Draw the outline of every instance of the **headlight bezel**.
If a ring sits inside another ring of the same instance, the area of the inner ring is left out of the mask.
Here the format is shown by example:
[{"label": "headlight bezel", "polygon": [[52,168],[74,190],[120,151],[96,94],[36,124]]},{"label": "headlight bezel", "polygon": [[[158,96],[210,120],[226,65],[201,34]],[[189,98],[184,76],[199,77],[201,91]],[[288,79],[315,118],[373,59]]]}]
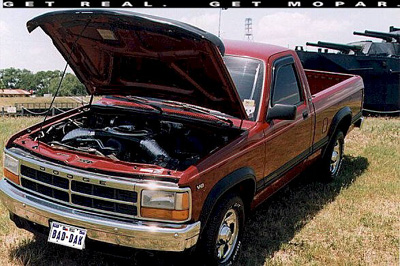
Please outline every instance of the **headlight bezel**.
[{"label": "headlight bezel", "polygon": [[20,168],[20,163],[18,159],[6,153],[4,153],[3,165],[4,169],[8,170],[10,172],[15,175],[19,176]]},{"label": "headlight bezel", "polygon": [[[174,189],[159,187],[146,187],[141,190],[140,195],[140,202],[139,206],[141,218],[150,220],[159,221],[179,223],[189,221],[191,218],[192,204],[191,200],[192,200],[190,188],[180,188]],[[157,198],[163,200],[167,194],[171,199],[173,195],[173,204],[171,203],[163,206],[162,204],[157,204]],[[153,200],[149,199],[148,196],[153,196]]]}]

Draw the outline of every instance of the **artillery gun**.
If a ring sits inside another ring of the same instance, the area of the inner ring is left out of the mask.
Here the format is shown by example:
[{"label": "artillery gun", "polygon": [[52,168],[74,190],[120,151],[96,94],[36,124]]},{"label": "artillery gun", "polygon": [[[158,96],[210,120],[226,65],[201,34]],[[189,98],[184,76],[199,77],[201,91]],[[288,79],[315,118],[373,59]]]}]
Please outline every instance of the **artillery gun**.
[{"label": "artillery gun", "polygon": [[355,31],[352,33],[355,35],[371,37],[375,38],[379,38],[387,42],[393,42],[394,39],[398,44],[400,41],[400,34],[389,32],[391,33],[380,32],[365,30],[364,33]]},{"label": "artillery gun", "polygon": [[362,51],[363,47],[359,45],[355,45],[341,44],[326,42],[318,41],[318,43],[313,43],[307,42],[306,45],[309,46],[321,47],[323,48],[337,50],[345,54],[349,54],[352,52],[358,54]]},{"label": "artillery gun", "polygon": [[391,32],[395,32],[400,33],[400,28],[397,28],[393,26],[390,26],[389,31]]},{"label": "artillery gun", "polygon": [[[388,32],[381,32],[365,30],[364,32],[353,32],[354,35],[370,37],[383,40],[377,41],[368,40],[353,42],[346,44],[341,44],[319,41],[315,43],[306,42],[306,46],[311,46],[318,47],[318,51],[306,51],[300,46],[296,46],[296,51],[305,68],[327,71],[348,73],[359,75],[363,78],[365,87],[364,104],[364,110],[371,112],[394,114],[400,114],[400,28],[391,26]],[[329,50],[335,50],[331,53]]]}]

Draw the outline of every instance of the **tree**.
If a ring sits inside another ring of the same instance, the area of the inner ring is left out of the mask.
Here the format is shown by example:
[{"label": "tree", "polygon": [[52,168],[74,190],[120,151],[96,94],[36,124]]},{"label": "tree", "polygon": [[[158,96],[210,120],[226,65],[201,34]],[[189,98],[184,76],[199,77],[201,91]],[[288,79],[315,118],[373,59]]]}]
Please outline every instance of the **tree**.
[{"label": "tree", "polygon": [[31,71],[24,69],[19,73],[18,81],[16,85],[16,88],[19,89],[24,89],[29,91],[31,90],[35,90],[36,88],[35,76]]},{"label": "tree", "polygon": [[6,89],[6,87],[2,79],[0,77],[0,89]]},{"label": "tree", "polygon": [[62,73],[58,70],[54,71],[40,71],[35,74],[36,89],[35,93],[38,95],[41,95],[50,93],[50,82],[52,79],[61,77]]},{"label": "tree", "polygon": [[23,85],[32,85],[31,83],[32,79],[32,75],[33,75],[31,71],[24,69],[23,70],[14,68],[6,68],[8,69],[4,69],[0,70],[0,78],[6,88],[12,88],[10,89],[19,88],[25,88],[21,86]]},{"label": "tree", "polygon": [[[0,69],[0,88],[19,89],[32,90],[37,95],[43,96],[41,95],[48,93],[55,93],[59,84],[62,74],[62,72],[58,70],[52,71],[40,71],[35,74],[26,69],[6,68],[8,69]],[[77,78],[74,74],[66,73],[64,78],[58,95],[64,96],[81,95],[86,95],[87,93],[84,86]]]},{"label": "tree", "polygon": [[[66,73],[61,85],[60,89],[58,93],[58,96],[62,96],[81,95],[86,95],[87,93],[85,86],[80,82],[76,76],[70,73]],[[49,89],[50,93],[55,94],[60,82],[61,77],[57,77],[50,80]]]}]

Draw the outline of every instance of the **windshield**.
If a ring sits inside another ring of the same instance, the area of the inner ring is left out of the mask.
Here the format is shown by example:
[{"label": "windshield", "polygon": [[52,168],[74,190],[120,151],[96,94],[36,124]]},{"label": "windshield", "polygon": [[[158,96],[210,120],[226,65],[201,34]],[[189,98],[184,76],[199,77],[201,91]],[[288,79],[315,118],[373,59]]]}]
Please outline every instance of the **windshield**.
[{"label": "windshield", "polygon": [[231,76],[247,114],[250,120],[255,121],[258,111],[260,103],[260,100],[263,83],[264,69],[263,62],[260,60],[249,58],[234,56],[225,56],[224,61]]}]

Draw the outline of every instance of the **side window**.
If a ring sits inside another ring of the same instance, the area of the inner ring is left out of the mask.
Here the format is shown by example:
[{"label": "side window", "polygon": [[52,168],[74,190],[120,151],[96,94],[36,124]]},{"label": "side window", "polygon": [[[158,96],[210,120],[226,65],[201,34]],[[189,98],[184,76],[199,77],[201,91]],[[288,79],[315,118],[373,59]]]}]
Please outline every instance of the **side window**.
[{"label": "side window", "polygon": [[300,92],[300,88],[293,63],[287,64],[278,66],[275,74],[272,98],[272,107],[276,104],[296,105],[302,101],[302,97]]}]

